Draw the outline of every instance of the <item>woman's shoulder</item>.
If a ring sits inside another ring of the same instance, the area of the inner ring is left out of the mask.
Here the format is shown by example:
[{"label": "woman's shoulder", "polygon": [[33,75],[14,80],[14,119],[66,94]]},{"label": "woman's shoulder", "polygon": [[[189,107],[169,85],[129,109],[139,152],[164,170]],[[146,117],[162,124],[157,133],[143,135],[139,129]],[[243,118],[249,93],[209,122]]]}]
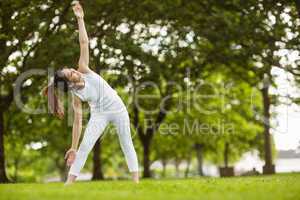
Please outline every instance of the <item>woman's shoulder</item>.
[{"label": "woman's shoulder", "polygon": [[86,71],[85,73],[81,73],[85,76],[95,76],[98,74],[92,70],[88,70],[90,71]]},{"label": "woman's shoulder", "polygon": [[85,75],[96,73],[94,71],[88,68],[88,69],[83,70],[79,69],[77,69],[77,71]]}]

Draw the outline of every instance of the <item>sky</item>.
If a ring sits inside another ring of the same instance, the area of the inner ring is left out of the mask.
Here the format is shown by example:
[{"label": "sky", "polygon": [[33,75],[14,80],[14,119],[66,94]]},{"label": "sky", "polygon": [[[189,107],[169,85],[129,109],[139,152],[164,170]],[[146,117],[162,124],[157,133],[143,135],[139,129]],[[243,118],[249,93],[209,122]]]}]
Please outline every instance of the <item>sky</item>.
[{"label": "sky", "polygon": [[[273,118],[274,126],[272,131],[275,141],[276,148],[280,150],[297,149],[298,146],[300,146],[300,106],[295,104],[289,105],[282,104],[277,106],[271,110],[278,114]],[[270,93],[276,94],[281,96],[285,96],[300,97],[300,92],[299,85],[297,88],[292,75],[282,69],[275,67],[274,66],[271,72],[274,77],[278,88],[271,88]],[[282,49],[277,52],[279,57],[281,57],[280,62],[281,66],[286,66],[297,67],[296,63],[300,58],[299,52],[292,50]],[[281,98],[282,102],[289,102],[288,98]]]},{"label": "sky", "polygon": [[[274,128],[272,129],[272,133],[274,137],[276,148],[280,150],[296,149],[300,144],[300,105],[279,105],[272,109],[277,115],[273,119]],[[289,81],[286,79],[291,78],[287,73],[282,70],[274,69],[272,74],[277,75],[276,82],[279,87],[271,92],[279,94],[283,96],[287,95],[295,96],[299,96],[299,90]],[[288,102],[284,98],[283,101]]]},{"label": "sky", "polygon": [[[278,150],[282,150],[295,149],[299,146],[300,146],[300,117],[299,106],[295,106],[287,107],[283,106],[279,106],[275,109],[278,111],[278,116],[275,118],[277,119],[279,123],[277,127],[273,131],[275,142],[276,147]],[[296,111],[298,108],[298,112]]]}]

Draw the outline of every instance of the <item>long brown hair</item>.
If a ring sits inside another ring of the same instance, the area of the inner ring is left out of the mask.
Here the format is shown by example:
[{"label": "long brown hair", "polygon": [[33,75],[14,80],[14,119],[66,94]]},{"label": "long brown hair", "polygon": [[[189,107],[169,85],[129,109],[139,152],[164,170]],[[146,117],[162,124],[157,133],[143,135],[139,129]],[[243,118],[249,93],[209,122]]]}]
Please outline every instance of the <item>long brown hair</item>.
[{"label": "long brown hair", "polygon": [[48,107],[53,115],[59,118],[59,119],[63,119],[64,115],[64,107],[62,103],[59,99],[57,94],[56,93],[56,89],[58,89],[64,92],[67,92],[68,90],[68,81],[64,74],[61,70],[57,71],[56,71],[53,78],[51,79],[53,80],[49,85],[44,88],[42,92],[44,96],[47,96],[48,102]]}]

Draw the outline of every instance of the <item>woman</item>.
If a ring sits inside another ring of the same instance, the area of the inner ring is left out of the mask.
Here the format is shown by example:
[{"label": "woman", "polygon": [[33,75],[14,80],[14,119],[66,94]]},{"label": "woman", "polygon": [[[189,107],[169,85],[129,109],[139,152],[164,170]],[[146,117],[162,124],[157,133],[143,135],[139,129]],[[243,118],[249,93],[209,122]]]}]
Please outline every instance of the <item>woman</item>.
[{"label": "woman", "polygon": [[[55,93],[55,89],[59,89],[66,92],[70,90],[72,94],[72,103],[74,111],[74,118],[72,136],[72,146],[67,152],[65,156],[68,166],[71,166],[66,184],[70,184],[74,182],[87,159],[88,154],[103,131],[108,123],[111,122],[117,127],[118,134],[122,150],[123,150],[129,170],[132,174],[133,181],[137,182],[139,181],[138,170],[138,163],[136,153],[132,141],[130,133],[130,124],[128,114],[125,106],[120,98],[114,90],[108,85],[106,81],[88,67],[89,63],[89,49],[88,38],[83,18],[84,16],[83,9],[79,3],[75,3],[73,10],[78,22],[79,30],[80,53],[80,57],[77,70],[66,68],[56,71],[51,83],[47,86],[43,92],[48,96],[48,102],[51,112],[60,118],[63,118],[64,114],[63,109]],[[90,107],[91,115],[83,137],[82,141],[78,150],[77,149],[81,132],[82,124],[82,101],[87,101]]]}]

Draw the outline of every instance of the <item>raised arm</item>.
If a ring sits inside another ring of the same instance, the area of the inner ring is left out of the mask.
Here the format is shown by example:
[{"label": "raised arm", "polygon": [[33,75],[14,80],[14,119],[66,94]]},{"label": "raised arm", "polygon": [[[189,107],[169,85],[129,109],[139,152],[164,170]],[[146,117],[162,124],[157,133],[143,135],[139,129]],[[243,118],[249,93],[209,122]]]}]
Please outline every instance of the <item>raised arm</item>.
[{"label": "raised arm", "polygon": [[73,96],[73,102],[72,102],[74,113],[74,117],[72,135],[72,143],[71,147],[68,151],[65,156],[65,159],[67,159],[67,165],[69,166],[74,162],[76,154],[82,129],[82,104],[80,99],[74,95]]},{"label": "raised arm", "polygon": [[81,73],[86,73],[90,71],[89,66],[89,41],[87,33],[85,26],[84,19],[84,13],[82,8],[78,1],[76,2],[73,7],[73,11],[77,19],[79,31],[79,35],[80,51],[80,56],[78,64],[78,71],[83,72]]}]

